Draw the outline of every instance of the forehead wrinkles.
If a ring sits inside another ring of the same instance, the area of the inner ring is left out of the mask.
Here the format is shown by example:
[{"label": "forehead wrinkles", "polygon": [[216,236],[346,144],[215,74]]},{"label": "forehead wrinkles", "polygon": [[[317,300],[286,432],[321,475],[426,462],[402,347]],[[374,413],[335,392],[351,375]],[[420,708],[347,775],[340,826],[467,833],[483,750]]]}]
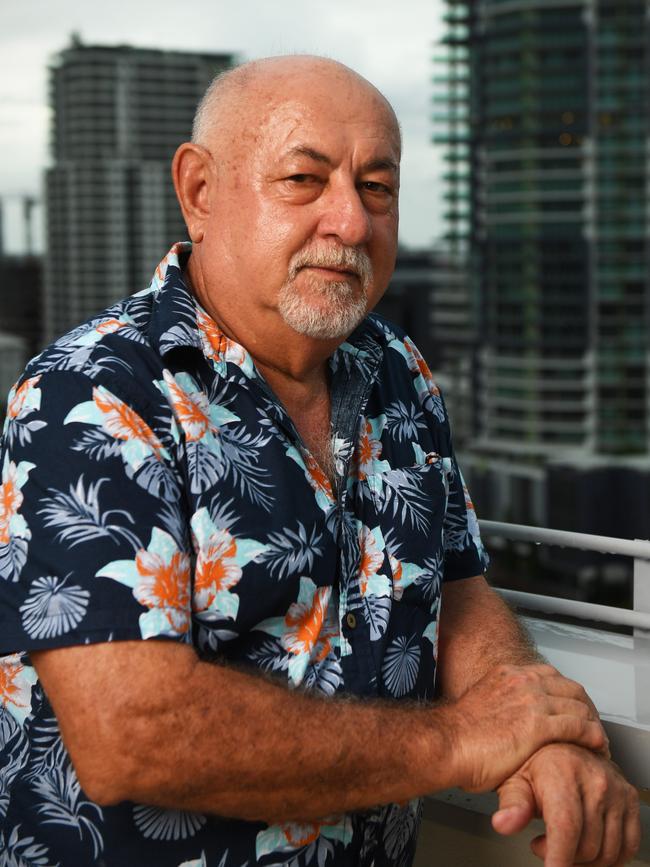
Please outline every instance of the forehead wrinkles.
[{"label": "forehead wrinkles", "polygon": [[359,155],[364,163],[379,159],[389,159],[399,165],[400,157],[400,144],[397,129],[388,114],[371,111],[365,116],[357,114],[331,116],[317,109],[310,109],[300,101],[283,104],[268,112],[267,116],[256,128],[255,134],[251,139],[257,146],[260,153],[268,151],[275,157],[281,157],[296,147],[310,148],[337,162],[340,157]]},{"label": "forehead wrinkles", "polygon": [[376,141],[382,157],[391,156],[399,163],[401,148],[399,128],[393,111],[386,99],[368,83],[337,76],[334,89],[331,77],[314,76],[311,80],[296,82],[254,78],[244,87],[232,91],[222,109],[219,122],[214,130],[210,146],[222,168],[232,168],[238,176],[270,152],[275,157],[292,143],[306,144],[321,150],[328,132],[349,125],[351,143]]}]

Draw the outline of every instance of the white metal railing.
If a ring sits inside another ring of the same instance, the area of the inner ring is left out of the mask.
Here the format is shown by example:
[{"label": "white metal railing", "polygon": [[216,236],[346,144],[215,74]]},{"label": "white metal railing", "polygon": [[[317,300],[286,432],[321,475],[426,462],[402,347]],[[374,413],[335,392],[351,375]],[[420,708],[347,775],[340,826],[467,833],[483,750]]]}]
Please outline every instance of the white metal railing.
[{"label": "white metal railing", "polygon": [[634,558],[634,609],[630,610],[580,601],[496,588],[501,595],[517,607],[548,613],[564,615],[621,626],[627,626],[643,632],[650,632],[650,540],[631,540],[484,520],[480,522],[481,533],[487,537],[498,537],[516,541],[550,545],[604,553],[628,556]]}]

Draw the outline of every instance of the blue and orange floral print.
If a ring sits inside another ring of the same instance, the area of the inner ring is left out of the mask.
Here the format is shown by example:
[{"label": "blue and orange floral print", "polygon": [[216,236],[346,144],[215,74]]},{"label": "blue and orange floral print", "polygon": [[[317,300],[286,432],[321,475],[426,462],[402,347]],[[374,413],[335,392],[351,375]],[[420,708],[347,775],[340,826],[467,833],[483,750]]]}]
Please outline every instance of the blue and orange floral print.
[{"label": "blue and orange floral print", "polygon": [[191,245],[176,244],[158,267],[151,286],[68,333],[32,361],[10,395],[0,461],[0,865],[30,864],[45,867],[154,864],[158,867],[242,867],[255,864],[315,867],[409,865],[414,854],[420,803],[380,805],[362,814],[331,816],[318,823],[268,825],[131,803],[99,808],[81,790],[50,704],[29,660],[32,650],[123,640],[163,640],[192,645],[202,660],[230,662],[280,678],[289,689],[426,702],[434,697],[438,615],[442,582],[479,575],[486,563],[473,508],[453,454],[443,399],[415,345],[389,323],[371,315],[331,357],[332,446],[337,474],[331,480],[310,453],[244,347],[227,338],[188,292],[182,277]]}]

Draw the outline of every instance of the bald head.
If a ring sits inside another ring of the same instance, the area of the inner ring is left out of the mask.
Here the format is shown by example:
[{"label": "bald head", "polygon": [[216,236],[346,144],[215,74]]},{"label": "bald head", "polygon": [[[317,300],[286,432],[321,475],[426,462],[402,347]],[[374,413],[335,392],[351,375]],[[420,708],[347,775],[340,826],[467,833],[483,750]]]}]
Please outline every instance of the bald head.
[{"label": "bald head", "polygon": [[382,107],[401,149],[401,133],[394,110],[383,94],[362,76],[343,64],[327,58],[309,55],[293,55],[266,58],[250,61],[215,77],[198,105],[192,128],[192,142],[210,149],[225,138],[238,137],[242,127],[256,122],[272,104],[282,101],[289,101],[298,94],[302,95],[313,84],[317,84],[320,90],[329,89],[333,98],[340,94],[342,85],[366,92],[368,99]]}]

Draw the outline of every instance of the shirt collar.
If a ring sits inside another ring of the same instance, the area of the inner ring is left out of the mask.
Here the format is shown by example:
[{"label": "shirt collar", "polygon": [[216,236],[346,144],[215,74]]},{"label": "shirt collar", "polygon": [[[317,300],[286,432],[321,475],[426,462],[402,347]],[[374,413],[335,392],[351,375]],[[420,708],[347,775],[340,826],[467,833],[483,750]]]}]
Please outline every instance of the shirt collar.
[{"label": "shirt collar", "polygon": [[[255,378],[257,374],[252,358],[244,347],[226,336],[193,296],[183,278],[183,272],[192,249],[191,241],[176,242],[157,267],[148,290],[153,294],[152,311],[149,328],[149,337],[152,345],[162,357],[172,350],[189,348],[200,351],[211,363],[221,376],[226,376],[228,363],[234,364],[247,378]],[[358,363],[371,358],[375,359],[386,342],[385,330],[374,317],[370,315],[355,330],[334,352],[331,361],[335,369],[345,357]]]},{"label": "shirt collar", "polygon": [[191,348],[203,351],[197,324],[196,303],[183,278],[183,271],[191,251],[191,242],[179,242],[174,244],[156,268],[148,290],[153,296],[152,306],[148,334],[151,345],[163,357],[172,350],[183,348]]}]

